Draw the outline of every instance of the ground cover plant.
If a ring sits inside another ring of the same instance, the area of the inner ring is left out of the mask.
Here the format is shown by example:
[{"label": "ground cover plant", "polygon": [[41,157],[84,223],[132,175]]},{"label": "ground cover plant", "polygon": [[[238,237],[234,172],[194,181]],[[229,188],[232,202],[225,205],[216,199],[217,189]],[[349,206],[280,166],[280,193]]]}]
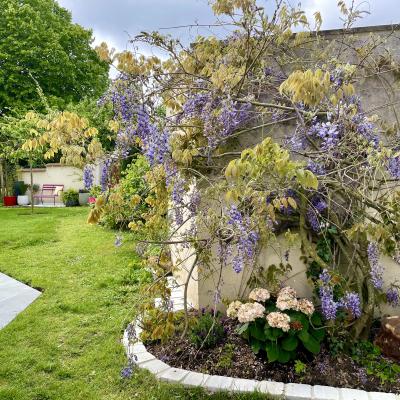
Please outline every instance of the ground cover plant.
[{"label": "ground cover plant", "polygon": [[81,208],[41,209],[34,214],[22,209],[0,209],[0,271],[41,290],[41,296],[11,323],[0,331],[0,400],[29,400],[112,399],[119,400],[136,398],[145,400],[180,399],[265,399],[260,395],[229,396],[225,394],[210,396],[199,390],[191,390],[159,383],[147,373],[138,370],[128,371],[130,379],[122,378],[121,371],[126,375],[126,357],[120,341],[125,327],[132,317],[142,282],[143,269],[139,259],[132,251],[131,246],[114,247],[115,232],[86,224],[87,209]]}]

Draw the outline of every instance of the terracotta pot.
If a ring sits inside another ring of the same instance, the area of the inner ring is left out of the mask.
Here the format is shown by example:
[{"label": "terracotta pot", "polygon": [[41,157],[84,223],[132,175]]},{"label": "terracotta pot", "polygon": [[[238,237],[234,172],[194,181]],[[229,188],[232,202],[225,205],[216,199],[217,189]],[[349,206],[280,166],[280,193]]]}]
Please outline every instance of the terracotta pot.
[{"label": "terracotta pot", "polygon": [[4,206],[10,207],[8,206],[16,206],[17,204],[17,196],[4,196],[3,198],[3,202]]}]

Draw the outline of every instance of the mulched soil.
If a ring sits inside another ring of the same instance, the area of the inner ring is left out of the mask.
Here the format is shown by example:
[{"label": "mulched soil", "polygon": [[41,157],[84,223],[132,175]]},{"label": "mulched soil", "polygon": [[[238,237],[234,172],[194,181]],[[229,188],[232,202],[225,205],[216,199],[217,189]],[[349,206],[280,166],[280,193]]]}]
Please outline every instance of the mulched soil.
[{"label": "mulched soil", "polygon": [[235,333],[236,322],[231,320],[225,320],[224,325],[227,335],[218,346],[211,349],[198,349],[186,338],[175,337],[166,343],[156,343],[146,344],[148,351],[161,360],[176,368],[181,368],[209,374],[260,380],[269,380],[287,383],[298,383],[362,389],[368,391],[378,391],[400,393],[400,382],[381,385],[379,379],[365,373],[364,369],[359,366],[348,356],[344,354],[334,357],[323,347],[317,357],[313,358],[306,354],[299,354],[299,359],[307,365],[304,373],[296,374],[293,361],[286,364],[272,363],[270,364],[262,354],[255,355],[252,351],[247,342]]}]

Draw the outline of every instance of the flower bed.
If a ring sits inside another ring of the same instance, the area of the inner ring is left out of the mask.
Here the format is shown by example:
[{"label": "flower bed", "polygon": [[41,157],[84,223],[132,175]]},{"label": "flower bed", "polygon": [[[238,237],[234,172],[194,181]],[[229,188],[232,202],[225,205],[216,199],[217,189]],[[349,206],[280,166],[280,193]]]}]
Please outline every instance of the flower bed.
[{"label": "flower bed", "polygon": [[[179,383],[189,387],[200,386],[210,391],[216,391],[223,390],[235,392],[249,392],[256,391],[267,394],[281,396],[288,400],[398,400],[399,396],[395,394],[373,391],[369,392],[351,388],[355,386],[350,377],[357,375],[356,368],[340,369],[345,365],[350,366],[351,362],[339,359],[325,359],[330,363],[325,381],[320,377],[321,373],[315,373],[313,381],[311,371],[316,371],[323,366],[317,367],[319,361],[323,364],[323,358],[306,366],[310,368],[310,373],[301,378],[296,379],[296,373],[292,366],[288,365],[278,368],[273,368],[257,357],[244,345],[243,341],[230,331],[231,321],[226,320],[227,339],[214,349],[202,352],[194,351],[193,347],[185,340],[176,339],[164,345],[153,345],[146,347],[138,340],[131,339],[140,334],[141,329],[137,323],[130,324],[125,331],[123,341],[129,360],[140,368],[148,370],[160,380],[172,383]],[[220,358],[223,347],[227,345],[229,340],[236,345],[233,356],[237,358],[230,369],[223,366],[213,366],[213,360]],[[341,377],[347,380],[349,388],[342,388],[322,385],[318,382],[340,382]],[[372,390],[373,384],[367,383],[363,387]],[[232,376],[223,376],[222,371],[231,372]],[[273,381],[273,377],[281,377],[283,381]],[[306,384],[311,380],[315,385]],[[253,372],[253,379],[248,379]]]}]

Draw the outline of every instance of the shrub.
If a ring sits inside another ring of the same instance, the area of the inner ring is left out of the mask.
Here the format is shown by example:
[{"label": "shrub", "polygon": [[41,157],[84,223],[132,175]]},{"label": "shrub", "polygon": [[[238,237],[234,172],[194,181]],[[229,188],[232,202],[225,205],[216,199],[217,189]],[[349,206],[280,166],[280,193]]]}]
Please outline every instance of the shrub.
[{"label": "shrub", "polygon": [[19,196],[20,195],[25,195],[28,188],[28,185],[26,184],[22,181],[18,181],[14,183],[14,191],[15,195]]},{"label": "shrub", "polygon": [[68,207],[78,206],[79,204],[79,192],[73,189],[70,189],[65,191],[62,194],[62,200],[64,204]]},{"label": "shrub", "polygon": [[148,206],[144,199],[147,197],[148,188],[146,183],[145,176],[149,169],[148,163],[143,156],[138,156],[126,169],[122,174],[121,180],[110,192],[101,217],[101,223],[111,228],[126,229],[131,221],[142,221],[142,214],[147,210]]},{"label": "shrub", "polygon": [[276,299],[271,299],[269,292],[265,289],[255,289],[250,293],[249,298],[252,302],[243,304],[238,301],[231,303],[227,312],[229,317],[236,317],[241,324],[237,330],[250,344],[252,349],[256,354],[265,350],[269,362],[277,361],[283,363],[296,359],[300,350],[316,354],[320,353],[320,343],[325,335],[325,331],[322,327],[322,319],[319,313],[315,312],[313,304],[307,299],[297,299],[295,291],[288,286],[279,291]]},{"label": "shrub", "polygon": [[223,338],[224,334],[224,329],[220,321],[219,317],[210,313],[206,313],[200,316],[194,323],[190,330],[189,338],[192,343],[198,348],[202,347],[205,348],[212,348]]}]

